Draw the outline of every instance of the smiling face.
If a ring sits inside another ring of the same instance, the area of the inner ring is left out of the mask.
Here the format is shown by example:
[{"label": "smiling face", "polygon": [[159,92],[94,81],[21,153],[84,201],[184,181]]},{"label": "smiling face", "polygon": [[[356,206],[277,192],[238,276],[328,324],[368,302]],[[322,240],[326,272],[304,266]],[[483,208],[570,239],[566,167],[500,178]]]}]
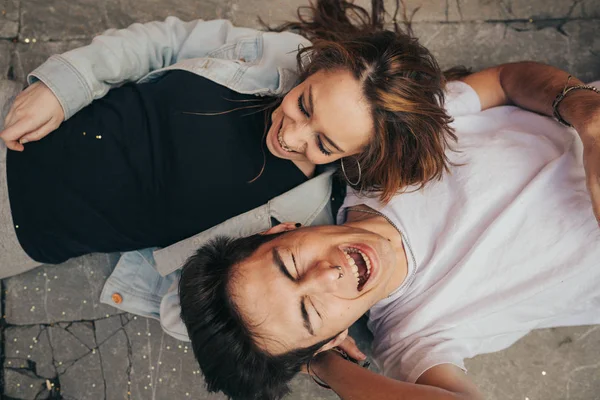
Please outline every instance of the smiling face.
[{"label": "smiling face", "polygon": [[347,70],[336,70],[334,71],[320,71],[312,75],[286,95],[282,103],[272,114],[272,124],[267,134],[266,141],[269,151],[277,157],[291,160],[297,163],[316,164],[326,164],[341,158],[362,152],[373,136],[374,126],[370,108],[363,96],[360,83]]},{"label": "smiling face", "polygon": [[404,261],[387,239],[371,231],[352,226],[343,225],[302,228],[285,234],[263,245],[248,259],[235,267],[229,291],[243,317],[256,335],[259,346],[271,354],[280,354],[296,348],[305,348],[332,337],[345,330],[377,302],[385,297],[399,285],[398,273]]}]

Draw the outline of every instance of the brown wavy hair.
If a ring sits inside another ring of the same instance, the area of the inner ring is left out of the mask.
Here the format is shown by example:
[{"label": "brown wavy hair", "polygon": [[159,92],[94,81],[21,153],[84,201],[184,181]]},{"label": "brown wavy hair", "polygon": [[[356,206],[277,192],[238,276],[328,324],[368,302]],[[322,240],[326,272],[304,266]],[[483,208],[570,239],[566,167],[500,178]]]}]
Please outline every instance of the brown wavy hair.
[{"label": "brown wavy hair", "polygon": [[[396,11],[391,15],[386,13],[382,0],[371,0],[371,13],[351,1],[333,0],[314,0],[308,5],[297,10],[298,21],[286,23],[276,28],[267,28],[272,31],[290,30],[300,34],[312,41],[312,46],[299,50],[298,63],[301,81],[320,70],[348,70],[363,85],[363,94],[370,105],[374,124],[374,136],[363,152],[343,160],[348,182],[357,182],[353,187],[358,190],[372,192],[376,191],[383,202],[389,201],[394,194],[409,187],[418,190],[432,180],[440,179],[444,172],[448,172],[451,164],[445,152],[457,139],[449,125],[452,120],[443,107],[446,78],[432,54],[414,38],[404,3],[396,0]],[[461,69],[454,69],[448,72],[455,77],[466,73]],[[396,19],[401,9],[404,31]],[[392,16],[390,28],[386,28],[385,19],[386,15]],[[357,162],[361,163],[359,173]]]}]

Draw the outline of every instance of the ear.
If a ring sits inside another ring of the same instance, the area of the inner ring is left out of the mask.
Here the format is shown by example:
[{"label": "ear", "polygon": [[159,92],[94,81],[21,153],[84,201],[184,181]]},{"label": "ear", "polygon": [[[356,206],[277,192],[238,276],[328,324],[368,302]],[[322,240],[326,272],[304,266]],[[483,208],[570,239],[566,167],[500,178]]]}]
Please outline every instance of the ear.
[{"label": "ear", "polygon": [[340,345],[347,338],[348,334],[348,329],[346,329],[330,341],[321,347],[322,348],[317,351],[317,353],[329,350]]},{"label": "ear", "polygon": [[267,235],[279,233],[289,231],[296,229],[301,226],[300,224],[292,222],[284,222],[272,227],[269,229],[265,231],[260,233],[262,235]]}]

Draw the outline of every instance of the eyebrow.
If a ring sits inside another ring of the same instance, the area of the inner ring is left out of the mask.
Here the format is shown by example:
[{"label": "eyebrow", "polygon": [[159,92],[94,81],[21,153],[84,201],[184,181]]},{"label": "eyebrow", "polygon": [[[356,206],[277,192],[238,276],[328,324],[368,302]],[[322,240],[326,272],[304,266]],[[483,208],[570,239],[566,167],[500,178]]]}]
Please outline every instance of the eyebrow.
[{"label": "eyebrow", "polygon": [[[336,144],[326,135],[324,133],[320,133],[328,144],[341,153],[342,153],[346,152],[342,149]],[[308,93],[309,91],[308,100],[311,114],[315,115],[314,114],[314,107],[313,98],[312,85],[309,85]]]},{"label": "eyebrow", "polygon": [[[282,259],[278,248],[273,248],[272,253],[275,263],[282,274],[286,276],[290,280],[295,283],[298,281],[292,277],[292,276],[286,267]],[[306,296],[300,300],[300,309],[303,321],[303,325],[312,336],[315,336],[314,331],[307,310],[305,303]]]}]

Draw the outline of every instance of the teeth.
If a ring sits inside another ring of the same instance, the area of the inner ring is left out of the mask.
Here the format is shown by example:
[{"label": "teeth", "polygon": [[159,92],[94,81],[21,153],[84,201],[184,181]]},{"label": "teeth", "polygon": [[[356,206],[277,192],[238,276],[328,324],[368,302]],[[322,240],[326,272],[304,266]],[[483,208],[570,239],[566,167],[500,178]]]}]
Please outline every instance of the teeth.
[{"label": "teeth", "polygon": [[344,250],[345,255],[349,265],[351,268],[357,282],[357,288],[360,284],[358,268],[354,260],[350,255],[352,253],[359,253],[363,259],[366,265],[367,271],[366,278],[370,277],[371,263],[368,257],[362,251],[353,248],[349,248]]},{"label": "teeth", "polygon": [[282,131],[281,127],[277,137],[280,144],[283,149],[288,152],[292,152],[293,150],[287,146],[283,140]]}]

